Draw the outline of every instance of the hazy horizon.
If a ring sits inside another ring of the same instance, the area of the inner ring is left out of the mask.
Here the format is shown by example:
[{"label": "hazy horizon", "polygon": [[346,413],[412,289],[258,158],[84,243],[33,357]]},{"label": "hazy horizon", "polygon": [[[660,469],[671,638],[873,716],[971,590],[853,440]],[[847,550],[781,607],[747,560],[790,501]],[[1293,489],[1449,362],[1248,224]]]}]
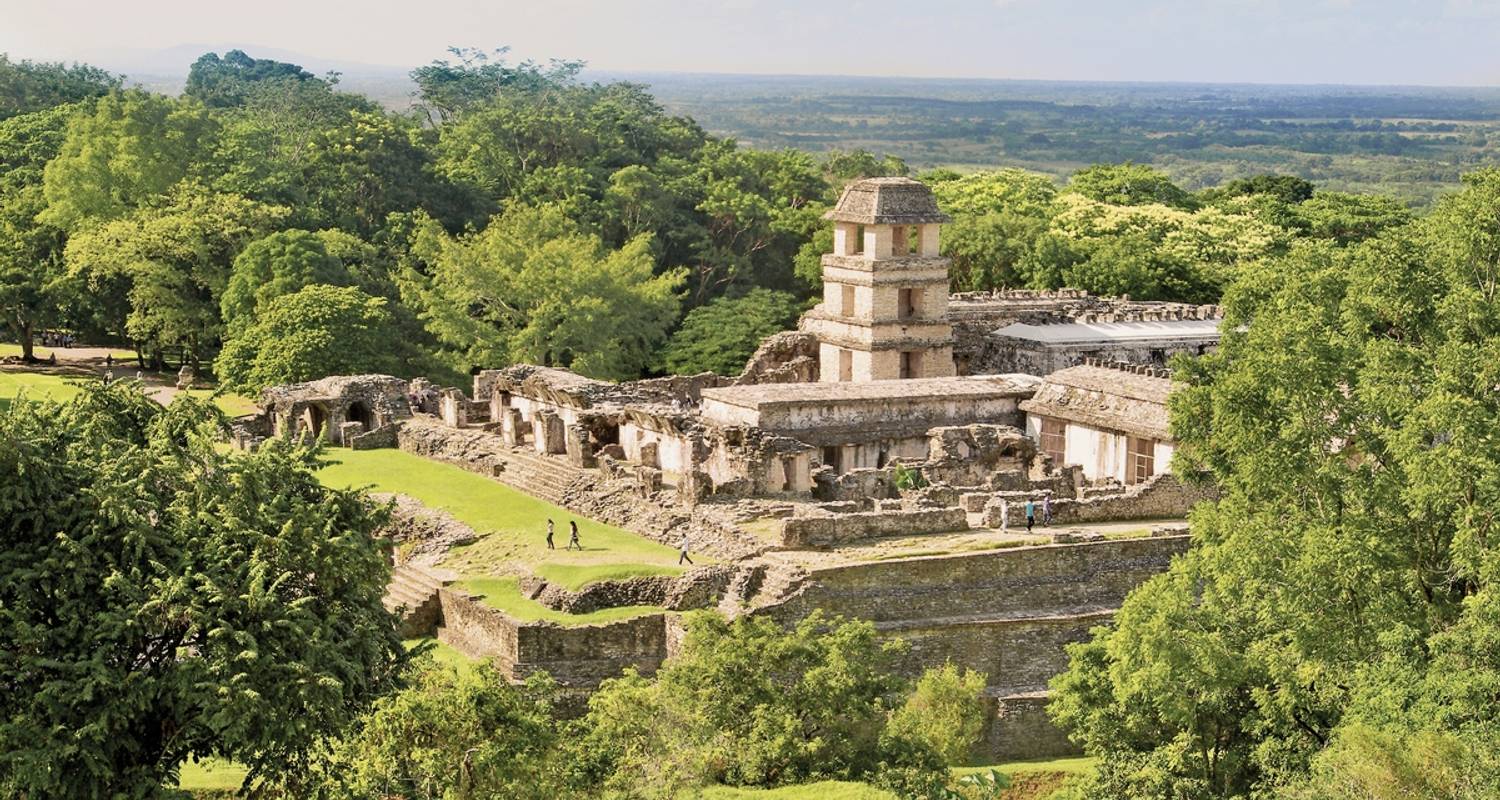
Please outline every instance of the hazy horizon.
[{"label": "hazy horizon", "polygon": [[1125,3],[1102,0],[933,0],[922,4],[859,0],[840,8],[801,8],[792,0],[725,0],[715,3],[641,0],[631,3],[559,0],[547,4],[445,0],[416,7],[385,0],[349,4],[267,0],[252,7],[208,7],[185,0],[157,0],[101,5],[85,0],[61,0],[45,5],[4,0],[0,50],[17,59],[81,61],[141,75],[182,70],[196,53],[238,46],[262,57],[298,53],[311,69],[351,67],[396,71],[446,57],[447,46],[512,47],[512,59],[578,58],[599,72],[676,74],[1088,82],[1473,87],[1500,86],[1500,0],[1441,0],[1425,3],[1390,0],[1218,0],[1141,0]]}]

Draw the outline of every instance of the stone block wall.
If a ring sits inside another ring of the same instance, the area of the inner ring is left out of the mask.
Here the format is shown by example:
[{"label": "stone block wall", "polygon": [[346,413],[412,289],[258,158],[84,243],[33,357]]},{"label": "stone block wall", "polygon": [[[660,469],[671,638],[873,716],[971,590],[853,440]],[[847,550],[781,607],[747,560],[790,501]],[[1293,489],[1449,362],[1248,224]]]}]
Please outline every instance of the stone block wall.
[{"label": "stone block wall", "polygon": [[655,672],[667,655],[665,614],[653,614],[602,624],[567,627],[545,622],[520,622],[457,589],[443,588],[439,593],[442,616],[440,638],[468,655],[494,659],[501,672],[514,680],[522,680],[535,671],[545,671],[565,687],[594,687],[607,678],[616,677],[631,666],[648,675]]},{"label": "stone block wall", "polygon": [[798,619],[819,607],[829,613],[868,619],[878,623],[968,617],[972,618],[1062,615],[1117,608],[1131,589],[1151,576],[1165,570],[1172,558],[1188,548],[1188,536],[1171,536],[1068,545],[1051,545],[1000,550],[988,553],[936,556],[841,566],[814,571],[803,590],[773,610],[779,618]]},{"label": "stone block wall", "polygon": [[936,534],[969,529],[966,514],[961,508],[929,508],[915,510],[847,513],[788,518],[782,522],[782,546],[790,548],[810,548],[825,547],[880,536]]},{"label": "stone block wall", "polygon": [[1046,759],[1081,753],[1081,749],[1069,740],[1064,732],[1053,724],[1044,710],[1049,699],[1046,692],[1033,692],[1023,694],[1004,696],[986,695],[987,720],[978,749],[988,758],[1001,762]]},{"label": "stone block wall", "polygon": [[1182,518],[1198,503],[1218,498],[1218,488],[1210,483],[1188,484],[1170,473],[1162,473],[1141,484],[1128,488],[1122,493],[1076,499],[1059,499],[1053,501],[1053,524],[1061,524],[1148,519]]},{"label": "stone block wall", "polygon": [[986,674],[991,687],[1009,692],[1045,689],[1048,679],[1067,668],[1064,645],[1087,640],[1093,627],[1107,622],[1112,616],[1112,611],[1096,611],[1078,614],[1040,617],[952,619],[909,623],[884,623],[879,626],[882,635],[901,637],[910,648],[897,661],[899,673],[914,680],[927,668],[948,662]]}]

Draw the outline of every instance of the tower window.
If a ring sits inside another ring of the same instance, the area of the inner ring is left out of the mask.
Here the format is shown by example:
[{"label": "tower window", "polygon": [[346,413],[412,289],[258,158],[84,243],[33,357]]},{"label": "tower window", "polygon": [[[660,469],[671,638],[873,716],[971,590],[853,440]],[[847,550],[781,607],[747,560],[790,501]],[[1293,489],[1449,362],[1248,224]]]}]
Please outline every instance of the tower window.
[{"label": "tower window", "polygon": [[914,319],[919,316],[922,299],[922,289],[912,288],[904,288],[899,290],[898,297],[898,317],[902,320]]},{"label": "tower window", "polygon": [[839,371],[838,381],[842,382],[849,382],[853,380],[853,355],[852,351],[845,349],[839,349]]},{"label": "tower window", "polygon": [[921,353],[918,351],[902,351],[900,354],[900,378],[905,379],[919,378],[921,375]]},{"label": "tower window", "polygon": [[851,317],[855,316],[855,287],[851,285],[843,285],[841,288],[841,314],[846,317]]}]

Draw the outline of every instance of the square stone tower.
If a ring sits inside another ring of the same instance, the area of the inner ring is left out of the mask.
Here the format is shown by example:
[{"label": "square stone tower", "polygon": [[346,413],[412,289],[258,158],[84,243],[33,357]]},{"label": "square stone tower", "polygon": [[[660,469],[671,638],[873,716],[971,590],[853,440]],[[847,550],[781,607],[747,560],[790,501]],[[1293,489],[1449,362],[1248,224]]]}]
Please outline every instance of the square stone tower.
[{"label": "square stone tower", "polygon": [[909,178],[876,178],[857,181],[846,188],[835,208],[824,216],[834,223],[834,250],[822,257],[824,301],[804,316],[803,328],[819,338],[821,382],[842,382],[955,376],[952,330],[946,318],[949,292],[948,259],[939,256],[939,229],[949,218],[940,212],[928,186]]}]

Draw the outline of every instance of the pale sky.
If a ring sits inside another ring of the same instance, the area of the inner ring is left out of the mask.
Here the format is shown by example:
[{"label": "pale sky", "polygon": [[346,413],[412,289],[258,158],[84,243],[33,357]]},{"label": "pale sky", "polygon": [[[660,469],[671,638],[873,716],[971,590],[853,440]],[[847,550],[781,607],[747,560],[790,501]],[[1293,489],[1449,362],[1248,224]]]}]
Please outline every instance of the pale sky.
[{"label": "pale sky", "polygon": [[526,0],[0,0],[0,50],[15,58],[140,63],[140,52],[190,45],[276,48],[330,60],[408,67],[443,56],[446,46],[510,47],[518,57],[580,59],[601,70],[820,74],[1045,79],[1309,83],[1500,85],[1500,0],[908,0]]}]

